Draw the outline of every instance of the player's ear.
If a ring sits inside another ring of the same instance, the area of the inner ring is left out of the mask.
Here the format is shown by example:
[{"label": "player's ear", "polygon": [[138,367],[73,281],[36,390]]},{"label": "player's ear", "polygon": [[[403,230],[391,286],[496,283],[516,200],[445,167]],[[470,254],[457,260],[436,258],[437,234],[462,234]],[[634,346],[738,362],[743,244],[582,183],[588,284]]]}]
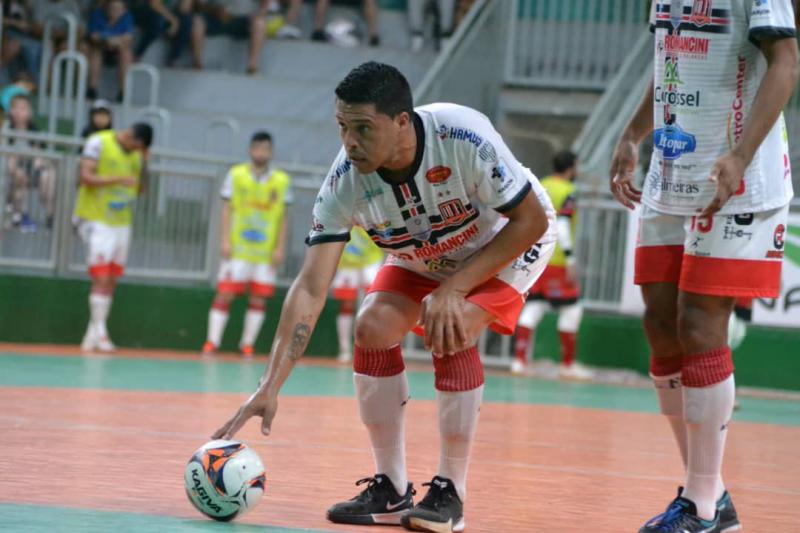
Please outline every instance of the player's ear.
[{"label": "player's ear", "polygon": [[402,111],[396,115],[394,119],[398,126],[403,127],[408,127],[411,123],[411,118],[408,112]]}]

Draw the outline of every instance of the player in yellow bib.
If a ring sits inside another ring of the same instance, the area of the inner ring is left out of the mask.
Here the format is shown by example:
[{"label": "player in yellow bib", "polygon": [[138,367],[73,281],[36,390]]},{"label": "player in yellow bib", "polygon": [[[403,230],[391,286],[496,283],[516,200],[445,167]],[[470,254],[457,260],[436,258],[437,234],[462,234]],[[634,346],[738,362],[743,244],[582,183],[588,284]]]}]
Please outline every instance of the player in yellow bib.
[{"label": "player in yellow bib", "polygon": [[577,334],[582,318],[583,311],[579,299],[580,291],[572,251],[577,219],[574,181],[577,171],[576,156],[567,150],[556,155],[553,160],[553,174],[542,179],[541,183],[551,200],[557,213],[558,240],[555,250],[545,271],[530,291],[530,296],[520,316],[516,333],[515,358],[512,364],[512,371],[522,374],[527,364],[527,359],[536,329],[549,306],[558,311],[557,327],[561,346],[561,359],[560,374],[562,378],[589,379],[592,375],[590,371],[575,361]]},{"label": "player in yellow bib", "polygon": [[207,338],[203,348],[203,354],[214,354],[219,347],[228,318],[230,304],[234,297],[249,291],[249,303],[239,347],[244,356],[252,357],[254,344],[265,318],[265,301],[274,294],[275,270],[282,262],[285,254],[287,229],[285,215],[285,207],[290,195],[290,176],[282,170],[270,167],[272,152],[272,139],[269,133],[260,130],[252,136],[250,144],[250,161],[231,167],[222,185],[221,196],[225,201],[222,209],[220,246],[222,259],[219,270],[217,292],[209,312]]},{"label": "player in yellow bib", "polygon": [[84,351],[112,351],[116,348],[110,340],[106,324],[117,279],[122,276],[127,259],[132,219],[132,208],[135,198],[144,191],[146,184],[143,180],[146,175],[146,153],[152,141],[153,131],[149,124],[137,123],[125,130],[106,130],[90,135],[83,149],[80,164],[79,190],[74,212],[80,234],[86,245],[89,271],[92,283],[89,300],[90,320],[81,345]]},{"label": "player in yellow bib", "polygon": [[345,363],[352,359],[352,341],[354,314],[359,291],[367,289],[374,279],[384,260],[384,254],[361,227],[355,227],[351,232],[349,241],[346,245],[339,263],[337,273],[332,282],[332,297],[340,301],[340,307],[337,319],[337,330],[339,346],[339,352],[338,361]]}]

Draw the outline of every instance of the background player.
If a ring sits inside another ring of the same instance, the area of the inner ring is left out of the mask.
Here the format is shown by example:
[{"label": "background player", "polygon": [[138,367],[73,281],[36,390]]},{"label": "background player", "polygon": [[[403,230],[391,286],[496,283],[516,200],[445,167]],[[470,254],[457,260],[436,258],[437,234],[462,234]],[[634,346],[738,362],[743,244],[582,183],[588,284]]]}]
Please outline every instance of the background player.
[{"label": "background player", "polygon": [[[464,530],[463,505],[466,495],[466,474],[483,391],[483,369],[475,342],[487,325],[505,334],[513,333],[525,295],[544,268],[553,248],[552,206],[535,177],[516,160],[486,117],[471,109],[451,104],[435,104],[414,109],[409,84],[403,75],[392,66],[371,62],[353,69],[336,89],[336,116],[344,146],[318,194],[303,268],[288,293],[276,335],[270,365],[257,390],[232,418],[215,433],[215,437],[232,437],[251,416],[262,416],[262,432],[268,435],[277,407],[277,393],[303,352],[320,313],[346,241],[354,224],[365,228],[374,241],[391,254],[372,285],[357,318],[354,360],[354,383],[361,417],[368,431],[376,463],[376,476],[359,481],[368,484],[361,494],[328,510],[329,520],[350,524],[402,523],[409,529],[440,532]],[[414,327],[424,330],[426,347],[432,350],[439,411],[440,451],[439,467],[424,499],[412,508],[412,486],[408,483],[405,460],[404,410],[410,396],[399,341]]]},{"label": "background player", "polygon": [[253,346],[264,321],[266,299],[273,295],[276,275],[275,269],[282,263],[285,256],[287,233],[285,206],[289,199],[290,176],[278,168],[270,168],[272,153],[272,138],[268,132],[260,131],[252,135],[249,149],[250,161],[233,166],[227,174],[221,189],[221,195],[224,201],[221,215],[220,249],[222,260],[219,270],[217,291],[209,312],[207,338],[202,351],[207,355],[214,354],[219,347],[228,318],[230,305],[235,296],[249,291],[249,302],[239,347],[243,356],[250,357],[255,353]]},{"label": "background player", "polygon": [[[640,532],[684,531],[688,533],[739,530],[739,521],[721,477],[723,454],[735,396],[732,359],[727,336],[728,322],[736,297],[777,297],[779,290],[788,205],[793,195],[785,124],[781,112],[798,80],[798,57],[793,8],[791,0],[693,2],[660,0],[652,3],[651,27],[655,34],[655,75],[642,102],[620,138],[611,167],[611,190],[619,201],[630,208],[641,198],[643,202],[636,255],[635,282],[641,286],[646,307],[644,325],[652,351],[651,369],[662,410],[672,426],[686,470],[685,486],[666,511],[647,522]],[[639,141],[653,130],[654,152],[642,192],[633,183]]]},{"label": "background player", "polygon": [[80,165],[79,189],[74,214],[77,220],[79,232],[87,247],[87,261],[92,282],[89,299],[90,319],[80,348],[85,351],[114,351],[115,347],[109,337],[106,324],[117,280],[123,275],[129,248],[132,219],[132,206],[136,197],[146,189],[146,165],[147,151],[152,141],[153,131],[149,124],[138,123],[121,131],[107,130],[90,135],[83,149]]},{"label": "background player", "polygon": [[337,318],[337,330],[339,346],[338,361],[344,363],[350,362],[352,358],[352,343],[354,314],[359,291],[367,289],[377,274],[385,256],[363,229],[356,227],[351,231],[350,240],[347,244],[342,255],[336,275],[332,283],[332,297],[340,302],[339,312]]},{"label": "background player", "polygon": [[572,251],[577,219],[575,188],[574,181],[577,175],[577,163],[575,154],[567,151],[556,154],[553,160],[553,174],[541,180],[541,184],[547,192],[557,213],[557,230],[558,238],[553,255],[545,271],[532,288],[528,300],[521,314],[515,335],[515,359],[510,370],[516,373],[524,373],[530,348],[535,338],[534,333],[549,305],[558,310],[558,329],[561,352],[560,376],[569,379],[591,379],[592,373],[575,361],[577,336],[583,313],[579,298],[579,284]]}]

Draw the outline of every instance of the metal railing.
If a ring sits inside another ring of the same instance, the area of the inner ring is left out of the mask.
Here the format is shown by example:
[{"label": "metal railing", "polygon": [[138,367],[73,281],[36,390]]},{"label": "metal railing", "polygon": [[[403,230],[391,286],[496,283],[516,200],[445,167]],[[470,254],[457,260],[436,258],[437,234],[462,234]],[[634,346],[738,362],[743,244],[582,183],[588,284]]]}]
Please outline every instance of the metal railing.
[{"label": "metal railing", "polygon": [[[147,190],[136,201],[127,275],[130,279],[162,283],[211,283],[215,281],[219,257],[219,223],[221,208],[219,188],[228,168],[239,161],[228,158],[154,147],[151,152]],[[0,268],[76,278],[85,274],[84,247],[71,217],[77,194],[81,139],[71,136],[12,131],[4,133],[0,151],[0,189],[4,203],[21,189],[26,197],[24,209],[19,202],[3,212],[3,223],[0,229]],[[305,252],[303,237],[311,222],[311,210],[326,169],[299,165],[278,165],[291,175],[296,208],[288,210],[290,241],[286,259],[278,274],[285,285],[298,271]],[[31,173],[25,180],[15,178],[9,170],[7,160],[21,157],[40,158],[53,169],[56,193],[51,226],[47,222],[46,209],[42,202],[41,180]],[[13,220],[14,209],[27,213],[32,223],[23,226]],[[13,136],[15,144],[6,144]]]},{"label": "metal railing", "polygon": [[[40,111],[45,109],[45,98],[50,82],[49,76],[53,52],[52,33],[54,24],[60,21],[65,21],[67,25],[67,31],[66,52],[76,53],[77,49],[77,41],[78,21],[74,15],[67,13],[53,13],[48,16],[44,23],[42,41],[42,55],[40,67],[38,105]],[[67,65],[66,79],[64,87],[65,101],[64,111],[70,115],[73,111],[73,102],[75,98],[75,67],[71,63]],[[49,88],[50,94],[57,94],[61,89],[61,83],[53,79],[52,83],[53,87]],[[84,92],[77,95],[82,99],[85,93],[85,86]]]},{"label": "metal railing", "polygon": [[[73,119],[73,135],[80,136],[83,128],[86,115],[85,110],[86,101],[84,97],[87,87],[88,67],[86,59],[83,54],[73,51],[65,51],[58,54],[53,62],[53,77],[49,97],[48,132],[54,135],[57,131],[58,121],[61,111],[66,111],[67,115]],[[63,70],[62,66],[67,69],[67,84],[68,88],[65,92],[64,99],[65,105],[61,106],[60,90]],[[75,63],[78,67],[77,95],[73,95],[72,83],[69,79],[71,71],[74,78]]]},{"label": "metal railing", "polygon": [[144,107],[150,109],[154,109],[158,107],[158,103],[160,87],[160,74],[158,70],[155,66],[144,63],[135,63],[128,68],[125,75],[122,108],[123,122],[129,125],[133,105],[134,85],[135,78],[138,72],[147,77],[149,84],[149,90],[146,103]]},{"label": "metal railing", "polygon": [[645,1],[640,0],[508,0],[513,4],[508,23],[506,82],[513,85],[600,90],[615,73],[625,58],[632,44],[645,29],[648,13]]}]

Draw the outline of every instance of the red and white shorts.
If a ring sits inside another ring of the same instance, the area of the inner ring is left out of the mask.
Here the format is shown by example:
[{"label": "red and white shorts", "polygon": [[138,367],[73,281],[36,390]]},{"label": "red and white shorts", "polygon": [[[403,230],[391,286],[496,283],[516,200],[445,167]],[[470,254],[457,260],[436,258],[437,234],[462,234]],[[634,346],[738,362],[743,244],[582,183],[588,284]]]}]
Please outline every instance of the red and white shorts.
[{"label": "red and white shorts", "polygon": [[339,269],[336,274],[332,282],[332,298],[339,300],[356,300],[360,290],[366,290],[376,277],[381,267],[381,264],[375,264],[363,268],[345,269]]},{"label": "red and white shorts", "polygon": [[693,216],[668,215],[644,206],[641,214],[635,264],[635,283],[639,285],[662,282],[676,283],[681,291],[718,296],[775,298],[779,295],[784,244],[789,206],[769,211],[736,215],[720,215],[709,218]]},{"label": "red and white shorts", "polygon": [[249,289],[251,295],[265,298],[273,295],[276,276],[275,270],[271,265],[264,263],[254,263],[238,259],[229,259],[222,262],[219,269],[217,287],[219,292],[239,295],[243,294]]},{"label": "red and white shorts", "polygon": [[117,278],[123,275],[128,256],[130,241],[131,230],[130,226],[111,226],[100,222],[84,220],[78,225],[78,232],[86,247],[86,255],[89,273],[92,278],[111,276]]},{"label": "red and white shorts", "polygon": [[[555,248],[555,243],[546,243],[525,252],[493,277],[473,289],[468,295],[466,300],[480,307],[495,317],[495,321],[489,327],[498,333],[511,336],[516,328],[517,320],[525,302],[526,295],[545,269]],[[392,264],[387,263],[382,266],[367,292],[388,292],[403,295],[420,304],[425,297],[439,286],[440,282],[403,266],[402,262],[390,259]],[[422,327],[416,327],[413,331],[419,335],[423,334]]]},{"label": "red and white shorts", "polygon": [[566,267],[560,266],[548,265],[544,272],[534,285],[530,292],[531,296],[535,298],[541,298],[555,302],[573,302],[578,300],[580,291],[578,283],[567,278]]}]

